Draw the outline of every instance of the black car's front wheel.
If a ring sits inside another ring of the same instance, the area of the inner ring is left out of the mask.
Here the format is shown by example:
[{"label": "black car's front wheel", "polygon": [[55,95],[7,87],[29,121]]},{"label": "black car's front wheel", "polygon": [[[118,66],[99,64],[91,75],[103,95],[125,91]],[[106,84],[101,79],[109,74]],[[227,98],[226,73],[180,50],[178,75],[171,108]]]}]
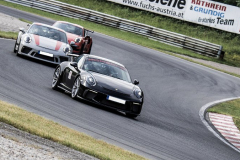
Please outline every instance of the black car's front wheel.
[{"label": "black car's front wheel", "polygon": [[133,114],[129,113],[126,113],[126,116],[130,118],[136,118],[138,115]]},{"label": "black car's front wheel", "polygon": [[61,70],[60,66],[58,67],[57,67],[55,71],[54,71],[52,83],[52,89],[55,89],[56,90],[59,84],[60,80],[60,76]]},{"label": "black car's front wheel", "polygon": [[80,77],[77,77],[75,80],[75,81],[72,88],[71,97],[74,99],[76,99],[79,92],[80,86]]}]

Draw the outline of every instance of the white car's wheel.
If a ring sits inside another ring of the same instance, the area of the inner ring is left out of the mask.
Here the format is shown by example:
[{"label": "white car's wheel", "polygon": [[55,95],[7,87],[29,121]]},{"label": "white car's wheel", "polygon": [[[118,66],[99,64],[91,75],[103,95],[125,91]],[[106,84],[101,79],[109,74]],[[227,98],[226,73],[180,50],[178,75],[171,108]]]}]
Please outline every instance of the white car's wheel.
[{"label": "white car's wheel", "polygon": [[19,44],[17,43],[17,39],[14,46],[14,50],[13,50],[16,55],[18,56],[19,54],[18,55],[19,48]]}]

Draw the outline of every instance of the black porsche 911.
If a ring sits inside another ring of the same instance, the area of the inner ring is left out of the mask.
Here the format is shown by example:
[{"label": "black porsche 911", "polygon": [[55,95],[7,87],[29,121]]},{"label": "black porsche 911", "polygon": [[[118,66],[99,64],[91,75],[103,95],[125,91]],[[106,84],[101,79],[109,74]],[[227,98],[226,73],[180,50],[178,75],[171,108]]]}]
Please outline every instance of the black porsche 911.
[{"label": "black porsche 911", "polygon": [[133,118],[137,117],[140,113],[142,109],[143,101],[143,93],[141,89],[137,86],[139,83],[136,79],[132,82],[130,78],[129,74],[126,68],[121,64],[111,60],[97,56],[85,54],[78,56],[73,58],[72,62],[68,61],[64,62],[57,66],[54,72],[52,84],[52,89],[60,88],[70,93],[73,99],[79,98],[93,102],[101,105],[107,107],[115,109],[119,111],[125,112],[127,116]]}]

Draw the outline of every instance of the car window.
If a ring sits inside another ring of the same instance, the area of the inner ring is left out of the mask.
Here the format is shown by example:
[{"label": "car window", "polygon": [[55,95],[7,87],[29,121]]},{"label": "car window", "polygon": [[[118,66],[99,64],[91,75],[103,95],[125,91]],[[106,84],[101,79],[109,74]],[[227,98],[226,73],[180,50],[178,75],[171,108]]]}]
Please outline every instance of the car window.
[{"label": "car window", "polygon": [[35,24],[33,25],[32,25],[28,31],[29,34],[32,34],[41,36],[52,39],[57,41],[61,41],[62,42],[67,43],[67,40],[66,33],[63,32],[59,30],[45,26]]},{"label": "car window", "polygon": [[95,72],[98,73],[109,76],[119,79],[129,82],[131,82],[129,74],[126,68],[115,63],[114,63],[107,61],[99,59],[93,58],[87,58],[84,63],[83,68],[84,70],[89,71]]},{"label": "car window", "polygon": [[75,34],[81,36],[82,36],[82,28],[76,26],[71,24],[66,23],[62,23],[58,22],[53,25],[54,26],[58,28],[62,29],[67,32],[70,33]]}]

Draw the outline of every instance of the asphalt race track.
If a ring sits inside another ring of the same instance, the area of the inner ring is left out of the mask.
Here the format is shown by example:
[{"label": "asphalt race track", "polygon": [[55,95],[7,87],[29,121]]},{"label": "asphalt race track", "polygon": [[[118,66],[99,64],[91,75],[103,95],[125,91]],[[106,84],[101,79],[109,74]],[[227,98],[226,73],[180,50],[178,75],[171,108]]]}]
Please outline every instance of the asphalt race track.
[{"label": "asphalt race track", "polygon": [[[145,100],[141,116],[135,119],[129,119],[123,114],[97,106],[92,104],[74,100],[67,94],[63,92],[58,92],[51,89],[52,76],[55,66],[50,65],[26,58],[22,57],[17,57],[13,52],[14,41],[10,40],[0,39],[0,99],[16,104],[23,108],[59,123],[90,135],[97,139],[101,139],[113,144],[119,146],[150,159],[213,160],[240,160],[240,154],[220,140],[210,132],[202,122],[199,116],[199,111],[201,107],[210,102],[227,98],[240,96],[240,79],[208,68],[149,49],[97,33],[92,34],[93,42],[92,54],[106,57],[124,64],[128,69],[132,78],[138,79],[145,94]],[[6,14],[32,21],[47,23],[52,25],[53,21],[0,6],[0,11]]]}]

